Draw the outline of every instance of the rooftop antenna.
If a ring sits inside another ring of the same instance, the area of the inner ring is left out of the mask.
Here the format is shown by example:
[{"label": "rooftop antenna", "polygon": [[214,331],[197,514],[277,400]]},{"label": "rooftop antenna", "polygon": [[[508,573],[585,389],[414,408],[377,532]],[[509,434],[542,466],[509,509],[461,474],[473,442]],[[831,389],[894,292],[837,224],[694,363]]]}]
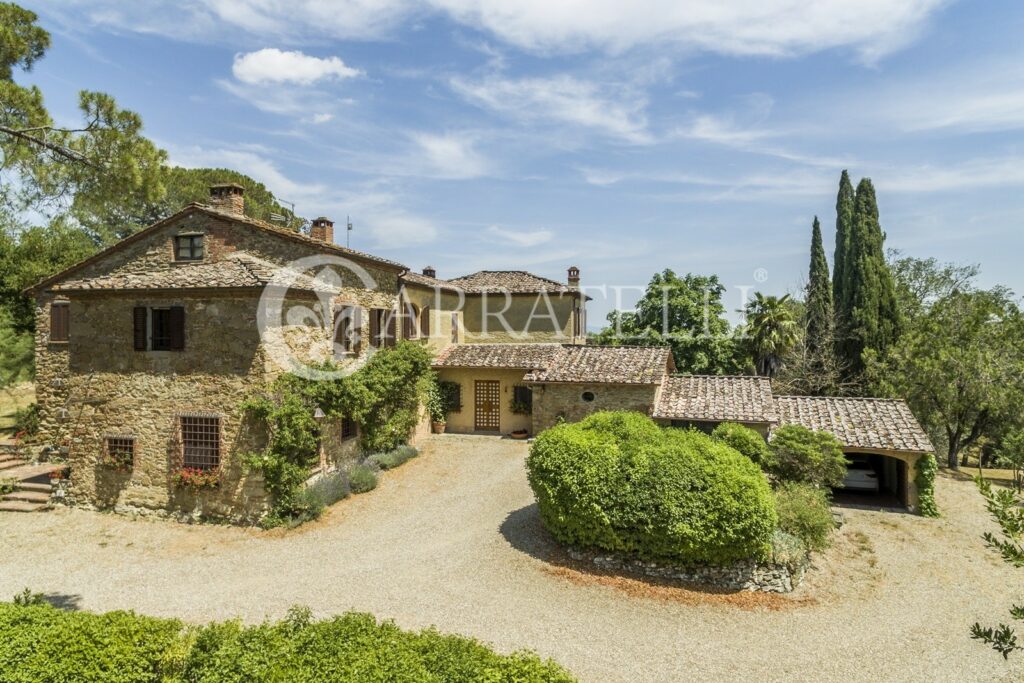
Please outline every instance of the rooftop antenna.
[{"label": "rooftop antenna", "polygon": [[350,242],[351,234],[353,229],[353,225],[351,221],[349,216],[347,214],[346,219],[347,224],[346,235],[346,248],[350,248]]},{"label": "rooftop antenna", "polygon": [[274,222],[288,223],[289,219],[295,219],[295,203],[274,196],[274,200],[281,204],[289,206],[290,217],[279,214],[273,213],[270,214],[270,220]]}]

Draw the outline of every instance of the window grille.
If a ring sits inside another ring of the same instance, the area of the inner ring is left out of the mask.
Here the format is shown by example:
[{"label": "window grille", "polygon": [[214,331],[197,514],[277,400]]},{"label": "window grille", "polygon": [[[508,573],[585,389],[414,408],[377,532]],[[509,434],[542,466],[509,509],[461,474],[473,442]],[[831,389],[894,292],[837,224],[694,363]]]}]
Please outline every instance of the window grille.
[{"label": "window grille", "polygon": [[342,440],[347,440],[357,436],[357,427],[356,422],[351,418],[347,417],[342,419],[341,428],[341,432]]},{"label": "window grille", "polygon": [[104,440],[104,460],[106,464],[119,470],[129,470],[133,468],[135,453],[135,441],[133,437],[129,436],[117,435],[119,436],[106,436]]},{"label": "window grille", "polygon": [[531,388],[527,386],[513,386],[513,401],[527,410],[532,410],[533,393]]},{"label": "window grille", "polygon": [[184,468],[213,469],[219,466],[220,460],[220,416],[200,415],[181,415],[180,420],[180,426],[182,450],[182,464]]}]

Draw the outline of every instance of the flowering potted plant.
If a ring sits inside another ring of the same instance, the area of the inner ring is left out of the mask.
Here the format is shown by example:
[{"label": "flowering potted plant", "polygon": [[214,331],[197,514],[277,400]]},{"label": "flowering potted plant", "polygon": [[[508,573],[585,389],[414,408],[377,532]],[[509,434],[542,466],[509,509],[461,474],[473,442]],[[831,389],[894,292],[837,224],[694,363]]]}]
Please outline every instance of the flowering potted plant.
[{"label": "flowering potted plant", "polygon": [[182,467],[172,473],[172,480],[175,486],[179,488],[186,488],[195,491],[206,489],[214,489],[220,486],[221,480],[221,470],[217,468],[204,469],[198,468]]}]

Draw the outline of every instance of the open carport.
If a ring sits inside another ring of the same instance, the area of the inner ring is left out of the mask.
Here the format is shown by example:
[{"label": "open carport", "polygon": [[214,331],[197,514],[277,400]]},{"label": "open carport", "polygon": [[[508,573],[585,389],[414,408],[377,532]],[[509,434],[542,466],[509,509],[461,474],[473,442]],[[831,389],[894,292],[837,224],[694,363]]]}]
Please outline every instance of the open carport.
[{"label": "open carport", "polygon": [[780,396],[776,398],[780,424],[798,424],[814,430],[829,432],[839,440],[850,463],[844,487],[836,490],[836,502],[865,503],[882,507],[904,507],[913,511],[917,509],[918,495],[916,483],[918,461],[924,454],[934,452],[927,436],[904,401],[892,399],[786,396]]}]

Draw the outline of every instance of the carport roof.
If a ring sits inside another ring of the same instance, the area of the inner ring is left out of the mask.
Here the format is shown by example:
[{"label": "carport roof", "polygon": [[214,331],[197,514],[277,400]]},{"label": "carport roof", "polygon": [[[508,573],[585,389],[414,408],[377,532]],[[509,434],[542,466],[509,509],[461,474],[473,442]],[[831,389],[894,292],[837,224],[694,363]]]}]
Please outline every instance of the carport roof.
[{"label": "carport roof", "polygon": [[848,449],[885,450],[923,453],[935,451],[933,445],[906,403],[901,400],[889,399],[791,396],[780,396],[776,398],[781,424],[797,424],[814,430],[830,432]]},{"label": "carport roof", "polygon": [[774,423],[778,421],[778,414],[769,379],[764,377],[739,376],[676,375],[666,379],[653,414],[654,418],[699,421],[730,421],[754,423]]}]

